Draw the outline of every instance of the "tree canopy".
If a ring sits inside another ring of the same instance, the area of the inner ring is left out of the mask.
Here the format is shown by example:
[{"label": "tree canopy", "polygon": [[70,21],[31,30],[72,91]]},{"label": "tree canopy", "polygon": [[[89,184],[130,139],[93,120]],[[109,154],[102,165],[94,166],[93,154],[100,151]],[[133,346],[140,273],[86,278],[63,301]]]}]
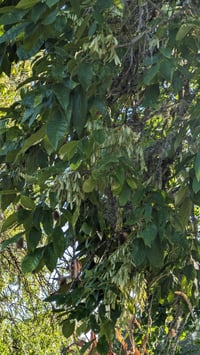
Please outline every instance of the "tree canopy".
[{"label": "tree canopy", "polygon": [[197,1],[171,1],[129,0],[5,0],[0,2],[0,72],[2,76],[0,87],[9,95],[5,82],[17,79],[16,95],[12,94],[8,101],[1,101],[0,140],[0,198],[2,214],[2,251],[22,243],[24,256],[21,265],[23,273],[36,273],[46,268],[52,273],[60,262],[59,287],[46,298],[60,315],[64,336],[91,334],[81,342],[81,353],[95,351],[101,354],[137,352],[152,354],[179,354],[182,341],[198,322],[199,308],[199,275],[200,247],[198,234],[200,195],[200,92],[200,11]]}]

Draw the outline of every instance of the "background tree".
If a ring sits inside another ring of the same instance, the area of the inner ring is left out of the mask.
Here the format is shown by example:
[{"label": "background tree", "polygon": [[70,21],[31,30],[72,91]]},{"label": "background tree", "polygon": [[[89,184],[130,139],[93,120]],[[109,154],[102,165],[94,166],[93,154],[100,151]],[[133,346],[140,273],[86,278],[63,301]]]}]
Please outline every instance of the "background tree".
[{"label": "background tree", "polygon": [[6,245],[24,239],[26,254],[22,262],[23,273],[40,271],[45,265],[52,272],[61,259],[62,279],[59,290],[47,299],[60,309],[64,335],[68,337],[74,333],[78,336],[92,331],[91,341],[85,344],[82,351],[93,348],[101,354],[124,351],[158,353],[179,354],[180,342],[198,321],[199,299],[199,252],[198,227],[200,180],[199,125],[199,10],[196,2],[162,1],[159,6],[153,1],[102,1],[21,0],[17,1],[3,1],[0,7],[1,35],[0,39],[1,71],[11,76],[11,67],[30,61],[31,71],[26,79],[18,85],[20,98],[7,108],[2,108],[1,131],[1,207],[8,216],[2,224],[2,233],[16,227],[17,234],[6,240]]}]

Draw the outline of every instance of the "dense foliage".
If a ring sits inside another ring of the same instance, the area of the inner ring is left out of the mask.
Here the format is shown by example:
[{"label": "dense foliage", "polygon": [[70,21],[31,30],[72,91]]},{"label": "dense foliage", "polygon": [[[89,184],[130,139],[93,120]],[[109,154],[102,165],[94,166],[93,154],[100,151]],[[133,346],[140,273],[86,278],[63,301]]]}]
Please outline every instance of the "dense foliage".
[{"label": "dense foliage", "polygon": [[[200,12],[196,1],[161,1],[159,5],[153,0],[138,1],[102,0],[3,0],[0,6],[0,71],[13,78],[12,70],[31,64],[31,69],[19,83],[17,96],[11,105],[2,105],[0,127],[0,178],[1,208],[4,213],[2,250],[22,241],[26,254],[22,261],[23,273],[37,272],[46,267],[52,272],[62,258],[60,288],[47,298],[59,312],[65,337],[90,333],[90,341],[81,340],[82,351],[96,351],[100,354],[138,352],[153,354],[178,354],[184,337],[195,328],[199,313],[199,272],[200,250],[198,231],[200,195],[200,155],[199,140],[200,130],[199,111]],[[13,237],[8,237],[10,229]]]}]

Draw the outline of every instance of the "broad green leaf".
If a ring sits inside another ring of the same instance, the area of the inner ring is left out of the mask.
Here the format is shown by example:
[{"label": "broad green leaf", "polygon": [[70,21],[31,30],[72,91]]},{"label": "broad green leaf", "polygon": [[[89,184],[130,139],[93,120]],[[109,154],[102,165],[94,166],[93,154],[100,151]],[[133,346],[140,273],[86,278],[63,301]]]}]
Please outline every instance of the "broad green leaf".
[{"label": "broad green leaf", "polygon": [[42,224],[44,229],[44,231],[48,236],[52,233],[53,229],[53,214],[51,209],[44,209],[43,212]]},{"label": "broad green leaf", "polygon": [[138,186],[135,179],[133,178],[128,178],[127,176],[126,181],[128,185],[129,185],[131,189],[135,190],[137,187]]},{"label": "broad green leaf", "polygon": [[1,228],[1,232],[3,233],[4,232],[8,229],[12,227],[17,224],[18,220],[18,214],[19,213],[15,212],[12,214],[6,219]]},{"label": "broad green leaf", "polygon": [[[187,224],[188,224],[189,218],[191,214],[193,204],[191,199],[189,198],[191,197],[186,197],[183,201],[181,206],[180,206],[177,215],[178,213],[178,222],[179,222],[182,229],[183,231]],[[178,230],[179,229],[178,227],[178,223],[177,226]]]},{"label": "broad green leaf", "polygon": [[195,174],[197,181],[200,182],[200,152],[198,152],[195,158],[194,166]]},{"label": "broad green leaf", "polygon": [[66,238],[65,238],[63,230],[59,227],[55,227],[54,231],[53,232],[52,238],[53,240],[53,244],[54,252],[57,258],[62,257],[66,248]]},{"label": "broad green leaf", "polygon": [[[1,16],[0,17],[0,23],[3,25],[14,24],[21,20],[23,17],[25,12],[23,10],[21,11],[17,10],[13,7],[8,8],[8,12]],[[2,8],[1,10],[0,8],[0,14],[1,12]]]},{"label": "broad green leaf", "polygon": [[17,25],[12,27],[8,30],[1,36],[0,37],[0,44],[11,40],[15,40],[18,35],[22,32],[23,32],[24,28],[25,28],[26,24],[24,21],[23,23],[21,23]]},{"label": "broad green leaf", "polygon": [[100,333],[102,337],[104,335],[106,339],[108,342],[112,342],[115,337],[115,325],[112,320],[108,319],[104,319],[106,320],[101,323]]},{"label": "broad green leaf", "polygon": [[97,352],[98,352],[102,355],[107,355],[109,352],[109,343],[108,343],[106,338],[105,335],[101,336],[99,339],[95,350],[97,350]]},{"label": "broad green leaf", "polygon": [[34,252],[27,254],[24,258],[22,262],[22,269],[23,273],[29,273],[34,271],[38,266],[43,256],[44,251],[44,247],[40,248],[37,248]]},{"label": "broad green leaf", "polygon": [[112,0],[97,0],[95,5],[95,9],[97,12],[101,12],[107,9],[111,6],[112,6],[112,2],[113,4]]},{"label": "broad green leaf", "polygon": [[21,232],[19,233],[18,233],[14,236],[13,237],[3,241],[1,244],[0,251],[4,251],[7,247],[7,246],[11,244],[16,243],[21,239],[24,233],[25,232]]},{"label": "broad green leaf", "polygon": [[148,224],[145,229],[144,229],[140,235],[140,236],[143,240],[146,246],[151,247],[152,243],[155,239],[157,235],[158,230],[156,224],[152,223],[150,224]]},{"label": "broad green leaf", "polygon": [[37,229],[34,227],[32,227],[30,231],[27,234],[27,241],[28,249],[33,251],[36,247],[41,239],[42,235],[41,230]]},{"label": "broad green leaf", "polygon": [[163,56],[169,59],[170,57],[171,59],[172,54],[172,50],[169,48],[162,47],[158,50],[163,54]]},{"label": "broad green leaf", "polygon": [[57,259],[58,259],[56,254],[55,253],[53,245],[53,243],[48,244],[45,248],[44,255],[44,260],[45,264],[49,270],[50,271],[52,272],[55,268],[57,263]]},{"label": "broad green leaf", "polygon": [[46,128],[46,132],[50,143],[55,150],[56,150],[60,141],[65,138],[68,132],[69,126],[70,125],[71,111],[69,108],[68,113],[64,114],[63,112],[58,109],[53,109],[50,114],[49,117]]},{"label": "broad green leaf", "polygon": [[142,265],[146,257],[146,249],[142,240],[138,239],[137,239],[135,240],[134,240],[132,248],[133,249],[132,254],[133,263],[137,266],[135,267]]},{"label": "broad green leaf", "polygon": [[81,137],[87,118],[87,108],[88,104],[87,99],[85,92],[80,88],[78,88],[74,90],[73,95],[72,117],[72,123],[74,128],[77,132],[79,137]]},{"label": "broad green leaf", "polygon": [[56,84],[55,86],[54,84],[53,90],[57,98],[65,113],[67,114],[67,110],[69,105],[70,95],[71,90],[69,90],[69,88],[62,84]]},{"label": "broad green leaf", "polygon": [[49,7],[51,7],[55,5],[55,4],[60,2],[60,0],[46,0],[46,5]]},{"label": "broad green leaf", "polygon": [[128,185],[126,183],[123,187],[121,192],[119,196],[119,202],[121,206],[124,206],[130,199],[131,195],[131,191]]},{"label": "broad green leaf", "polygon": [[197,181],[196,177],[194,177],[192,184],[192,190],[193,190],[195,194],[199,192],[200,190],[200,181]]},{"label": "broad green leaf", "polygon": [[175,205],[178,206],[182,205],[182,204],[185,199],[185,198],[189,197],[190,192],[189,191],[189,187],[187,186],[181,186],[175,194],[174,196],[175,200]]},{"label": "broad green leaf", "polygon": [[149,261],[150,265],[156,268],[158,268],[162,267],[164,259],[164,251],[161,244],[160,243],[158,239],[157,239],[152,243],[151,248],[146,248],[146,254]]},{"label": "broad green leaf", "polygon": [[39,144],[37,143],[41,142],[45,135],[45,125],[44,125],[34,133],[28,138],[26,139],[24,144],[20,151],[19,150],[18,156],[25,153],[28,149],[34,145]]},{"label": "broad green leaf", "polygon": [[65,337],[68,338],[74,333],[75,329],[75,321],[71,321],[70,319],[67,319],[63,321],[62,326],[62,332]]},{"label": "broad green leaf", "polygon": [[146,72],[146,74],[144,76],[143,80],[144,84],[148,85],[152,82],[155,77],[159,72],[160,68],[160,64],[158,63],[154,65]]},{"label": "broad green leaf", "polygon": [[69,141],[60,148],[59,153],[61,159],[70,160],[75,154],[77,150],[78,142],[79,141]]},{"label": "broad green leaf", "polygon": [[90,85],[92,80],[93,74],[92,63],[82,63],[79,65],[78,72],[78,76],[81,84],[85,91]]},{"label": "broad green leaf", "polygon": [[97,143],[102,144],[105,142],[106,137],[105,132],[105,130],[101,129],[97,130],[93,130],[93,135],[94,139]]},{"label": "broad green leaf", "polygon": [[26,209],[30,209],[31,210],[35,208],[35,204],[33,200],[34,199],[32,199],[29,197],[25,195],[21,195],[20,198],[20,202],[22,206]]},{"label": "broad green leaf", "polygon": [[78,15],[80,14],[81,8],[80,0],[70,0],[71,5],[75,13]]},{"label": "broad green leaf", "polygon": [[31,8],[32,7],[41,1],[39,0],[20,0],[16,6],[16,8],[23,9]]},{"label": "broad green leaf", "polygon": [[159,85],[157,84],[153,84],[155,85],[150,85],[150,86],[146,88],[143,102],[142,103],[143,106],[146,107],[150,107],[154,105],[159,97],[160,92]]},{"label": "broad green leaf", "polygon": [[160,62],[160,71],[166,81],[171,82],[173,78],[173,75],[174,69],[171,62],[167,60]]},{"label": "broad green leaf", "polygon": [[88,178],[88,179],[84,181],[83,186],[83,191],[86,193],[88,193],[93,191],[96,185],[96,184],[95,180],[91,177]]},{"label": "broad green leaf", "polygon": [[178,31],[176,35],[176,39],[177,41],[181,41],[189,32],[194,26],[193,24],[185,23],[186,24],[182,24]]}]

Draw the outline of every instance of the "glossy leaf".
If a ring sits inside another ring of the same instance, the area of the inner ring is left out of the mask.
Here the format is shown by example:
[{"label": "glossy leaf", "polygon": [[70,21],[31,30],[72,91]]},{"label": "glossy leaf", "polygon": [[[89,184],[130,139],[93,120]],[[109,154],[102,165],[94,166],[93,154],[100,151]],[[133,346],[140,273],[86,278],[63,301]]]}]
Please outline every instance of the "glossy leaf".
[{"label": "glossy leaf", "polygon": [[27,254],[24,258],[22,262],[22,271],[25,273],[29,273],[34,271],[38,266],[43,256],[44,250],[43,246],[42,248],[38,248],[34,251],[31,253]]}]

